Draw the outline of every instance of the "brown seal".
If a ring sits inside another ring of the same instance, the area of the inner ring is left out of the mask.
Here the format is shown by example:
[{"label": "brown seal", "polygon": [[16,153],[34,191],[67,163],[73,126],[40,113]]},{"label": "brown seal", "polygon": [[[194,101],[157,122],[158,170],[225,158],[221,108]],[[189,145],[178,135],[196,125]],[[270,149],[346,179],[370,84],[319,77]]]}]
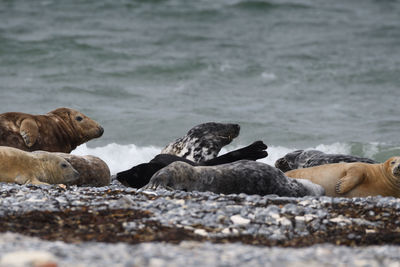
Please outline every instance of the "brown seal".
[{"label": "brown seal", "polygon": [[79,173],[72,167],[70,163],[63,158],[52,153],[33,153],[10,147],[0,146],[0,182],[14,182],[20,184],[24,184],[28,183],[33,184],[61,184],[73,182],[79,178]]},{"label": "brown seal", "polygon": [[343,197],[356,197],[377,196],[375,195],[400,197],[400,157],[392,157],[385,162],[380,164],[356,163],[343,163],[329,164],[308,168],[293,170],[285,173],[288,177],[296,178],[307,179],[314,183],[318,184],[325,188],[326,196]]},{"label": "brown seal", "polygon": [[102,127],[95,121],[78,111],[70,108],[59,108],[44,115],[34,115],[17,112],[11,112],[0,114],[0,146],[9,146],[21,149],[27,151],[44,150],[44,151],[69,153],[79,145],[88,141],[94,138],[100,137],[104,131]]},{"label": "brown seal", "polygon": [[69,182],[65,184],[71,185],[86,186],[105,186],[109,185],[111,180],[111,176],[110,171],[108,165],[104,161],[97,157],[89,155],[83,156],[74,155],[65,153],[54,153],[60,156],[69,162],[80,174],[79,178],[75,181]]}]

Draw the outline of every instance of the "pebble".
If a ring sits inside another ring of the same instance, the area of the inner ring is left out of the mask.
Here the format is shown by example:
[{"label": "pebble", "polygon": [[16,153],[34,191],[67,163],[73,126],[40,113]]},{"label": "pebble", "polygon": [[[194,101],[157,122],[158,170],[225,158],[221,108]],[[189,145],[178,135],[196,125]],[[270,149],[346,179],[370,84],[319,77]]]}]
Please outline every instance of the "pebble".
[{"label": "pebble", "polygon": [[[251,196],[244,194],[225,195],[208,192],[192,192],[157,190],[147,192],[125,187],[113,181],[110,186],[97,188],[72,186],[62,189],[55,186],[39,186],[6,184],[0,183],[0,216],[21,214],[34,211],[61,211],[86,206],[90,212],[109,211],[115,209],[138,210],[147,212],[150,218],[140,220],[130,219],[121,225],[124,230],[133,234],[138,231],[145,229],[147,220],[169,227],[178,227],[205,239],[215,236],[225,238],[246,235],[278,242],[284,242],[294,237],[307,238],[311,232],[324,231],[333,225],[337,225],[338,229],[354,225],[362,228],[366,235],[376,234],[374,227],[380,226],[381,221],[373,220],[372,215],[387,219],[393,212],[400,214],[400,201],[395,198],[374,197],[349,199],[324,197],[310,198],[290,198],[274,196]],[[50,242],[14,234],[0,234],[1,257],[0,266],[4,266],[3,260],[8,260],[6,256],[19,251],[35,251],[36,256],[43,252],[48,252],[47,258],[61,266],[140,266],[152,264],[159,266],[194,266],[203,265],[218,266],[237,265],[266,266],[299,264],[303,266],[317,264],[330,266],[362,264],[366,258],[372,265],[383,263],[388,266],[398,263],[400,259],[399,246],[363,247],[354,248],[329,245],[318,245],[307,248],[288,248],[253,246],[240,243],[226,244],[200,243],[196,242],[175,244],[151,242],[134,245],[120,243],[112,244],[97,242],[85,242],[78,244],[68,244],[61,241]],[[332,205],[339,207],[347,207],[352,205],[359,209],[367,207],[364,218],[354,218],[347,214],[331,214]],[[359,234],[347,233],[347,238],[354,240],[360,239]],[[390,210],[378,214],[374,209],[378,207]]]},{"label": "pebble", "polygon": [[234,215],[230,217],[231,221],[235,224],[240,225],[246,225],[250,223],[250,220],[244,218],[239,215]]}]

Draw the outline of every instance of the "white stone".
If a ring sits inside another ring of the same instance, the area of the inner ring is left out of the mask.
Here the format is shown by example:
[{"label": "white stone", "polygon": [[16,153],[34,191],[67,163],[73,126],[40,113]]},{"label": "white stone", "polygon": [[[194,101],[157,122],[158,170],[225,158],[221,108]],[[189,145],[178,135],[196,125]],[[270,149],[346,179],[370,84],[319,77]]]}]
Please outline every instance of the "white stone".
[{"label": "white stone", "polygon": [[243,218],[242,216],[238,215],[234,215],[230,217],[231,221],[235,224],[242,225],[246,225],[250,223],[250,219]]},{"label": "white stone", "polygon": [[34,266],[41,265],[43,264],[53,262],[51,263],[56,263],[56,257],[52,254],[47,252],[41,251],[14,251],[16,252],[11,252],[6,254],[1,257],[0,262],[0,266],[7,266],[11,267],[16,266],[29,266],[33,265]]},{"label": "white stone", "polygon": [[208,236],[207,230],[206,232],[204,229],[197,229],[194,231],[194,235],[195,234],[202,236]]}]

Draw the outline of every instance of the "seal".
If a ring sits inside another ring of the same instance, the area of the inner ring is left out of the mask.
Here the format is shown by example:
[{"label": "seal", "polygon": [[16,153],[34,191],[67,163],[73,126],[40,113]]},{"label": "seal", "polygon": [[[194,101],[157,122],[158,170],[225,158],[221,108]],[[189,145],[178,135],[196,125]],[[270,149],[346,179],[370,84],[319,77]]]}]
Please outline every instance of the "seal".
[{"label": "seal", "polygon": [[215,193],[232,194],[237,194],[241,193],[262,195],[275,194],[279,196],[298,197],[302,197],[307,195],[318,196],[325,194],[323,188],[306,180],[297,179],[289,179],[278,169],[263,163],[246,160],[241,160],[236,162],[213,166],[192,166],[184,162],[175,162],[160,170],[154,174],[150,181],[143,189],[150,189],[154,190],[160,188],[188,191],[210,191]]},{"label": "seal", "polygon": [[378,195],[400,197],[400,157],[392,157],[383,163],[377,164],[362,163],[358,162],[354,163],[339,163],[329,164],[313,167],[294,170],[284,173],[289,177],[296,178],[307,179],[314,183],[321,185],[325,190],[327,196],[340,197],[357,197],[376,196]]},{"label": "seal", "polygon": [[197,163],[206,161],[215,158],[218,154],[223,146],[228,144],[239,135],[240,130],[240,126],[237,124],[221,123],[210,122],[198,125],[189,130],[186,135],[167,145],[161,152],[161,154],[170,154],[182,157]]},{"label": "seal", "polygon": [[0,182],[14,182],[20,184],[62,184],[76,181],[79,177],[79,173],[72,167],[70,163],[61,157],[51,153],[33,153],[10,147],[0,146]]},{"label": "seal", "polygon": [[373,164],[378,162],[371,159],[367,158],[341,154],[327,154],[321,151],[315,150],[297,150],[287,154],[283,157],[278,159],[275,163],[275,167],[285,172],[296,169],[302,168],[306,168],[326,164],[346,162],[362,162],[369,163]]},{"label": "seal", "polygon": [[194,166],[210,166],[228,163],[244,159],[251,160],[255,160],[265,158],[268,154],[266,150],[267,146],[261,141],[256,141],[250,145],[240,149],[232,151],[221,156],[202,162],[196,163],[187,159],[175,155],[165,154],[160,154],[156,156],[150,162],[137,165],[128,170],[117,173],[116,177],[123,185],[137,188],[141,188],[149,182],[151,177],[159,170],[176,161],[182,161]]},{"label": "seal", "polygon": [[111,177],[110,171],[108,165],[104,161],[97,157],[90,155],[81,156],[65,153],[58,153],[42,151],[35,151],[31,153],[42,153],[53,154],[61,157],[67,161],[71,164],[73,168],[79,172],[79,179],[64,183],[68,185],[87,186],[92,186],[97,187],[110,185]]},{"label": "seal", "polygon": [[9,146],[21,149],[27,151],[44,150],[44,151],[69,153],[79,145],[84,143],[94,138],[100,137],[103,134],[104,130],[99,124],[82,113],[76,110],[68,108],[58,108],[44,115],[34,115],[17,112],[0,113],[0,146]]}]

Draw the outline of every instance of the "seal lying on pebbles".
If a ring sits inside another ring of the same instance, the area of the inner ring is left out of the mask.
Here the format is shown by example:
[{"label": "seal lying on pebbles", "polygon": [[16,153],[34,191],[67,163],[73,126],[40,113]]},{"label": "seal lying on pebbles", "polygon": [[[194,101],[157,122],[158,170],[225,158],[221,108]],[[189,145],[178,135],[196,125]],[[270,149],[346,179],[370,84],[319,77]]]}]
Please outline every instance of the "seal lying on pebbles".
[{"label": "seal lying on pebbles", "polygon": [[20,184],[24,184],[28,183],[33,184],[62,184],[75,181],[79,178],[79,174],[71,165],[68,161],[61,157],[51,153],[33,153],[10,147],[0,146],[0,182],[14,182]]},{"label": "seal lying on pebbles", "polygon": [[296,179],[290,179],[283,174],[280,170],[266,164],[258,162],[245,160],[241,160],[231,163],[214,166],[200,166],[194,167],[184,162],[174,162],[155,173],[148,184],[143,189],[152,189],[163,188],[190,191],[210,191],[215,193],[232,194],[237,194],[241,193],[262,195],[275,194],[279,196],[300,197],[308,195],[319,196],[324,194],[324,189],[320,186],[312,183],[306,180]]},{"label": "seal lying on pebbles", "polygon": [[100,137],[104,131],[102,127],[95,121],[78,111],[70,108],[59,108],[44,115],[34,115],[17,112],[11,112],[0,114],[0,145],[13,147],[28,151],[43,150],[53,152],[60,152],[69,153],[79,145],[88,141],[94,138]]},{"label": "seal lying on pebbles", "polygon": [[341,154],[327,154],[321,151],[315,150],[297,150],[287,154],[283,157],[279,159],[275,162],[275,167],[285,172],[295,169],[306,168],[325,164],[347,162],[354,162],[377,163],[374,160],[367,158]]},{"label": "seal lying on pebbles", "polygon": [[215,158],[203,162],[197,163],[178,156],[166,154],[160,154],[147,163],[140,164],[128,170],[117,173],[117,179],[126,186],[129,186],[137,188],[141,188],[149,182],[154,173],[175,161],[182,161],[194,166],[209,166],[223,164],[245,159],[250,160],[257,160],[266,157],[268,154],[266,150],[267,146],[261,141],[257,141],[248,146],[237,150],[235,150]]},{"label": "seal lying on pebbles", "polygon": [[378,195],[400,197],[400,157],[392,157],[385,162],[380,164],[356,163],[343,163],[329,164],[308,168],[293,170],[285,173],[288,177],[296,178],[307,179],[324,187],[328,196],[340,197],[357,197],[376,196]]},{"label": "seal lying on pebbles", "polygon": [[65,153],[54,153],[43,151],[35,151],[34,153],[40,154],[41,153],[54,154],[63,158],[69,162],[80,174],[79,179],[69,182],[64,183],[69,185],[88,186],[95,186],[97,187],[102,186],[106,186],[110,184],[111,177],[109,167],[104,161],[97,157],[89,155],[83,156],[74,155]]},{"label": "seal lying on pebbles", "polygon": [[175,140],[175,141],[166,146],[161,152],[161,154],[170,154],[182,157],[197,163],[206,161],[215,158],[218,154],[222,147],[228,144],[239,135],[240,127],[238,124],[230,124],[210,122],[195,126],[184,136]]}]

